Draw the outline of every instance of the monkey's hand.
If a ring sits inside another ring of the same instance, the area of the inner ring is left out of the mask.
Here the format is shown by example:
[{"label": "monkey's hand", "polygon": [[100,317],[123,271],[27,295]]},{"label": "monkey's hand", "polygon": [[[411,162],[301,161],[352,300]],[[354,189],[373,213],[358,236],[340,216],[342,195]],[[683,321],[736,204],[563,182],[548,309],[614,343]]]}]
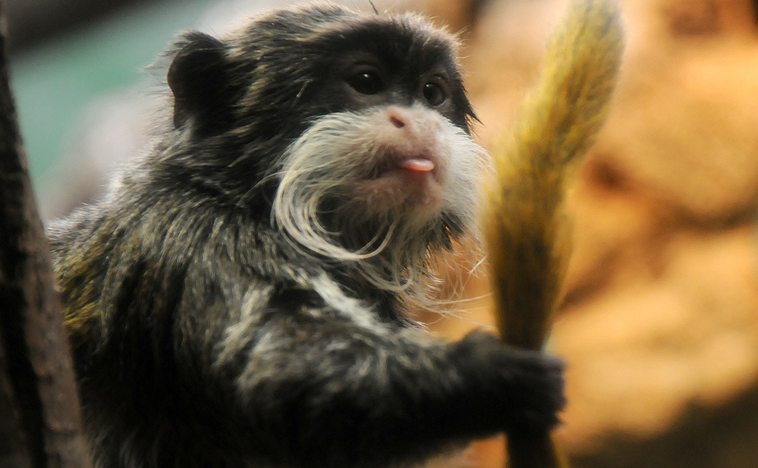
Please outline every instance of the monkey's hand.
[{"label": "monkey's hand", "polygon": [[[492,392],[488,399],[493,400],[492,413],[502,416],[502,427],[506,432],[515,431],[522,433],[549,429],[559,423],[558,412],[562,410],[566,402],[564,395],[564,363],[556,358],[541,352],[523,350],[504,346],[499,339],[485,332],[475,331],[456,344],[454,356],[459,360],[459,368],[474,385],[481,385],[481,391],[488,393]],[[493,385],[492,376],[485,377],[484,374],[491,372],[502,380]],[[485,366],[493,366],[493,370],[481,368]],[[507,389],[505,393],[501,393],[503,388]]]}]

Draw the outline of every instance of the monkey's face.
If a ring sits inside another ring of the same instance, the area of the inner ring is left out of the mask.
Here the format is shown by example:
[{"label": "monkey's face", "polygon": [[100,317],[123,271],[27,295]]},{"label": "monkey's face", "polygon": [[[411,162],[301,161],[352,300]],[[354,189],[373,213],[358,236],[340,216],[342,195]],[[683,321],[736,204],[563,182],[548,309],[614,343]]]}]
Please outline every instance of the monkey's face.
[{"label": "monkey's face", "polygon": [[273,217],[290,237],[310,250],[338,258],[347,259],[365,256],[383,249],[402,250],[404,246],[423,250],[431,243],[444,243],[449,235],[459,233],[470,223],[475,203],[474,182],[485,154],[466,133],[437,112],[417,103],[408,107],[392,104],[372,106],[363,110],[334,113],[318,118],[288,149],[281,161],[279,176],[281,180],[274,201]]},{"label": "monkey's face", "polygon": [[[473,116],[454,57],[456,44],[448,34],[411,15],[358,14],[332,5],[319,5],[275,12],[256,20],[227,41],[185,46],[178,54],[168,78],[176,99],[175,124],[193,124],[196,137],[216,142],[218,135],[235,137],[240,153],[232,151],[226,162],[235,169],[227,174],[238,185],[244,176],[251,185],[273,184],[272,218],[300,248],[339,259],[363,259],[387,250],[393,257],[423,257],[428,247],[449,245],[450,237],[461,234],[474,222],[475,180],[485,159],[483,150],[469,136],[469,122]],[[200,100],[208,86],[181,77],[188,73],[210,74],[218,79],[206,80],[216,91]],[[195,59],[179,61],[183,53]]]},{"label": "monkey's face", "polygon": [[[408,18],[369,16],[335,25],[311,43],[312,50],[321,49],[308,55],[323,57],[315,67],[324,73],[313,72],[301,91],[300,102],[304,109],[318,109],[314,116],[306,119],[308,126],[290,145],[276,166],[279,183],[274,201],[273,218],[292,239],[309,250],[340,259],[367,257],[384,249],[392,251],[409,247],[425,252],[427,245],[445,245],[451,235],[460,234],[472,221],[475,199],[475,181],[484,159],[483,152],[468,135],[468,120],[472,114],[453,57],[452,45],[447,36],[425,24],[417,25]],[[419,239],[421,244],[409,243],[409,238]]]}]

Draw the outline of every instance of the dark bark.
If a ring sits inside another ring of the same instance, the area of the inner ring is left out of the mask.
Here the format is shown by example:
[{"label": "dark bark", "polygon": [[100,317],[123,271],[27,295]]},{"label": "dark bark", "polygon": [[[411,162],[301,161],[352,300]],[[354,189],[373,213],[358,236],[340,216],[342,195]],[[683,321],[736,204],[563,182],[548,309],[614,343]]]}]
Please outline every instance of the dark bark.
[{"label": "dark bark", "polygon": [[[60,301],[55,289],[48,247],[33,196],[15,110],[9,84],[4,30],[0,36],[0,468],[79,468],[88,466],[84,456],[84,446],[80,428],[80,416],[71,358],[63,327]],[[3,12],[0,2],[0,19]]]}]

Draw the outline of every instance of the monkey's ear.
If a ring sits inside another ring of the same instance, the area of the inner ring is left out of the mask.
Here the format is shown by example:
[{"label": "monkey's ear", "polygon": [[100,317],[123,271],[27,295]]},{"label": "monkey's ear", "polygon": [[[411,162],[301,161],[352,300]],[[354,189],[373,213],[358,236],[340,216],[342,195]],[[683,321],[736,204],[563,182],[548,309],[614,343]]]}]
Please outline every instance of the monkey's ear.
[{"label": "monkey's ear", "polygon": [[177,128],[187,123],[188,119],[193,118],[196,132],[205,135],[218,133],[231,123],[231,93],[225,56],[225,46],[220,40],[198,32],[192,32],[185,35],[184,44],[175,55],[167,73],[167,81],[174,97],[174,107],[173,122]]}]

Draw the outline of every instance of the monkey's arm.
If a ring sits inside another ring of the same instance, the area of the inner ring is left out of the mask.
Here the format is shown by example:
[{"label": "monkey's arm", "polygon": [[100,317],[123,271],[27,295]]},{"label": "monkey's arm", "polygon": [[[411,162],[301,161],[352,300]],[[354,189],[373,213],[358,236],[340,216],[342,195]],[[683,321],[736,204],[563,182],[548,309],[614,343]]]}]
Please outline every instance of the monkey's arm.
[{"label": "monkey's arm", "polygon": [[[462,341],[448,345],[429,339],[418,331],[375,322],[369,310],[336,311],[310,290],[257,286],[243,293],[237,314],[232,313],[207,359],[221,385],[233,387],[234,411],[245,418],[240,423],[257,436],[248,442],[266,461],[312,467],[387,466],[392,463],[420,460],[443,449],[456,447],[471,440],[511,429],[532,430],[549,428],[557,422],[555,413],[563,406],[561,364],[541,354],[506,349],[494,336],[476,332]],[[216,328],[219,315],[211,312],[207,324],[193,316],[199,328]]]}]

